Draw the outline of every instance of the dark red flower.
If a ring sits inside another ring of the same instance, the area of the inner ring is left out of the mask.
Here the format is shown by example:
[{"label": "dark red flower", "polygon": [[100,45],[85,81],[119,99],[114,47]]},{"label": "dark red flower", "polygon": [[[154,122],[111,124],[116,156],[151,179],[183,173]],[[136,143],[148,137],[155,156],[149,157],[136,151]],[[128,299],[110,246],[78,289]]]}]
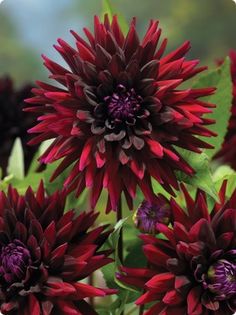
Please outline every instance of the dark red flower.
[{"label": "dark red flower", "polygon": [[17,191],[10,187],[7,195],[0,193],[0,310],[2,314],[17,315],[80,315],[93,315],[97,314],[85,300],[86,297],[104,296],[114,291],[111,290],[96,288],[81,281],[97,269],[111,262],[108,256],[110,252],[98,250],[106,239],[110,232],[105,231],[106,225],[90,230],[98,214],[93,212],[83,213],[78,216],[71,210],[63,214],[65,203],[64,193],[57,192],[47,197],[42,183],[35,195],[30,187],[24,196],[20,196]]},{"label": "dark red flower", "polygon": [[157,223],[158,230],[166,236],[166,240],[160,239],[150,235],[140,235],[144,242],[143,250],[148,262],[148,268],[138,269],[122,267],[123,273],[118,275],[119,279],[130,285],[141,289],[145,288],[145,293],[135,302],[139,304],[154,303],[144,315],[152,315],[231,315],[236,312],[236,195],[236,190],[229,201],[225,201],[226,181],[219,192],[220,201],[209,214],[205,193],[199,190],[194,201],[183,186],[186,203],[186,212],[172,199],[170,203],[173,214],[173,224],[170,228],[161,223]]},{"label": "dark red flower", "polygon": [[144,38],[140,40],[136,31],[135,19],[132,20],[127,36],[122,33],[116,17],[110,22],[106,15],[103,24],[95,17],[94,36],[88,29],[84,29],[88,42],[73,31],[77,48],[73,48],[61,39],[55,47],[68,64],[70,69],[66,69],[44,56],[45,65],[52,73],[50,77],[63,86],[57,87],[38,81],[39,88],[33,90],[35,97],[27,101],[35,106],[28,110],[39,113],[39,122],[30,132],[39,134],[30,143],[35,144],[47,139],[55,138],[54,142],[41,157],[41,162],[50,163],[62,158],[63,160],[52,178],[54,178],[74,162],[74,166],[64,185],[69,191],[76,190],[77,195],[87,187],[91,187],[91,207],[95,206],[103,188],[107,188],[108,196],[107,211],[116,209],[123,191],[130,209],[138,185],[147,199],[150,203],[154,197],[151,182],[151,177],[155,178],[166,189],[172,193],[171,187],[179,189],[174,170],[180,170],[190,175],[195,172],[174,148],[180,147],[197,152],[202,148],[211,148],[197,136],[209,137],[214,134],[204,126],[211,124],[211,120],[203,118],[203,114],[211,112],[209,108],[214,106],[198,99],[213,93],[214,88],[192,89],[178,89],[179,85],[206,68],[196,68],[198,60],[186,61],[185,56],[190,48],[189,41],[174,51],[162,57],[167,43],[166,39],[158,46],[161,31],[157,21],[151,21]]},{"label": "dark red flower", "polygon": [[[232,168],[236,170],[236,51],[231,50],[229,55],[231,60],[231,74],[233,86],[233,95],[231,113],[232,113],[229,122],[228,130],[226,135],[225,140],[221,149],[216,155],[215,158],[220,159],[225,163],[230,165]],[[222,63],[221,61],[220,64]]]},{"label": "dark red flower", "polygon": [[139,230],[145,233],[155,234],[157,231],[156,227],[157,223],[162,223],[167,225],[170,223],[171,217],[171,212],[169,204],[167,200],[167,199],[160,195],[157,199],[155,203],[151,203],[145,200],[142,202],[137,211],[134,217],[135,224]]},{"label": "dark red flower", "polygon": [[27,130],[33,126],[35,119],[36,115],[25,115],[22,111],[23,107],[25,106],[24,99],[32,96],[31,92],[32,86],[28,84],[23,86],[19,89],[15,89],[12,79],[8,76],[0,78],[0,144],[1,142],[0,151],[0,164],[5,176],[7,163],[12,147],[13,143],[16,137],[22,138],[21,139],[25,156],[26,168],[28,167],[37,148],[33,148],[26,145],[29,140],[29,136]]}]

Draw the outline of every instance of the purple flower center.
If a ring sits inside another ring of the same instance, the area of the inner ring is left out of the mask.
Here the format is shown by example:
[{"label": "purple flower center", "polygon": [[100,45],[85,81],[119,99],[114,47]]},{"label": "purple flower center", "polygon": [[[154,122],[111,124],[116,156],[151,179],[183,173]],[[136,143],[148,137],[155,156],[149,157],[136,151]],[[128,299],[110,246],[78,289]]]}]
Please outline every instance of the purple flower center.
[{"label": "purple flower center", "polygon": [[210,283],[208,286],[209,290],[215,294],[216,294],[217,299],[222,300],[227,299],[231,297],[236,294],[236,262],[231,262],[223,259],[221,260],[220,260],[209,268],[208,273],[208,277],[210,281]]},{"label": "purple flower center", "polygon": [[3,277],[6,282],[9,283],[20,280],[24,277],[27,268],[31,263],[31,258],[29,250],[28,250],[22,242],[16,239],[7,245],[1,248],[0,263],[0,277]]},{"label": "purple flower center", "polygon": [[156,224],[159,223],[167,224],[168,225],[170,221],[170,209],[168,205],[164,203],[159,205],[152,204],[146,200],[141,203],[141,204],[137,212],[135,219],[136,224],[138,228],[142,231],[146,233],[155,233],[156,231]]},{"label": "purple flower center", "polygon": [[124,120],[131,123],[129,124],[133,124],[135,122],[134,120],[137,113],[140,109],[142,100],[143,100],[141,96],[137,95],[134,89],[127,90],[124,86],[120,84],[120,85],[117,86],[116,92],[113,93],[112,96],[108,96],[104,98],[104,99],[108,106],[108,114],[112,121],[116,123],[120,123],[124,121]]}]

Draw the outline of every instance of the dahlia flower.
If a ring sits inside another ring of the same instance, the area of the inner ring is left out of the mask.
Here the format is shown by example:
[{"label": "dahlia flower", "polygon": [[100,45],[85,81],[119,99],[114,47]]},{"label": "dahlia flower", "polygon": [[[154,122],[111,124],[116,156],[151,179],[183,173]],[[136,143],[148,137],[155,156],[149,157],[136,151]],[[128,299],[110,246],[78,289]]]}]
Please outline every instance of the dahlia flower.
[{"label": "dahlia flower", "polygon": [[26,103],[23,102],[25,98],[32,96],[31,91],[33,85],[24,85],[19,89],[15,89],[12,79],[7,76],[0,78],[0,141],[1,145],[0,150],[0,165],[3,170],[5,175],[6,171],[7,161],[12,148],[13,143],[16,137],[22,138],[21,139],[25,156],[26,168],[29,166],[31,160],[36,149],[28,146],[25,144],[28,142],[29,138],[27,131],[30,127],[32,127],[35,119],[35,115],[25,115],[22,113],[22,109]]},{"label": "dahlia flower", "polygon": [[135,224],[139,230],[145,233],[155,234],[157,231],[156,227],[157,223],[162,223],[167,225],[170,223],[171,215],[170,207],[168,201],[164,197],[160,195],[157,199],[155,203],[151,203],[146,200],[143,201],[139,207],[134,217]]},{"label": "dahlia flower", "polygon": [[55,172],[53,179],[67,167],[73,163],[73,168],[65,182],[65,187],[70,191],[75,190],[78,196],[87,187],[91,187],[91,207],[95,206],[103,188],[108,190],[107,211],[116,210],[123,191],[130,209],[138,185],[148,201],[152,203],[154,196],[151,183],[151,177],[155,178],[167,191],[172,192],[172,187],[179,189],[174,170],[179,170],[191,175],[195,172],[174,148],[179,147],[200,153],[200,148],[212,147],[197,136],[209,137],[215,134],[205,127],[213,122],[203,117],[205,113],[211,112],[210,108],[214,106],[199,99],[214,92],[213,88],[192,89],[178,88],[181,84],[206,68],[197,68],[198,60],[186,60],[185,56],[190,48],[190,43],[186,42],[177,49],[163,57],[167,41],[165,39],[158,45],[161,32],[157,21],[152,20],[143,39],[139,39],[136,29],[136,22],[133,18],[127,36],[122,33],[116,15],[110,22],[106,15],[103,23],[95,16],[94,35],[86,27],[84,30],[87,41],[75,32],[71,32],[75,38],[76,48],[72,47],[60,38],[55,48],[67,62],[68,68],[65,68],[44,56],[45,65],[51,73],[50,78],[59,83],[60,87],[40,82],[33,92],[36,96],[27,101],[34,105],[29,111],[38,113],[38,124],[28,132],[39,134],[29,143],[36,144],[44,140],[54,138],[53,143],[41,157],[41,163],[51,163],[62,158],[61,164]]},{"label": "dahlia flower", "polygon": [[225,193],[226,183],[224,183],[219,194],[221,204],[216,204],[211,214],[207,205],[205,192],[199,190],[194,201],[183,186],[183,191],[185,195],[187,210],[182,209],[173,199],[170,203],[173,214],[173,225],[168,227],[162,223],[157,223],[158,230],[166,236],[166,240],[160,239],[150,235],[141,235],[144,242],[143,250],[148,262],[146,268],[140,269],[122,267],[122,273],[118,275],[119,279],[132,286],[146,290],[135,303],[140,305],[152,302],[152,306],[146,311],[144,315],[165,315],[169,314],[182,315],[230,315],[236,313],[236,195],[236,190],[229,200],[225,202]]},{"label": "dahlia flower", "polygon": [[229,122],[228,130],[226,135],[225,140],[221,149],[216,155],[215,158],[217,158],[221,159],[224,163],[229,164],[232,168],[236,170],[236,51],[231,50],[229,55],[231,60],[231,74],[233,86],[233,96],[231,112],[232,113]]},{"label": "dahlia flower", "polygon": [[1,228],[0,237],[0,313],[14,315],[70,315],[77,314],[92,315],[97,314],[84,298],[99,296],[104,296],[114,291],[94,287],[84,283],[82,280],[89,276],[92,272],[112,261],[108,256],[111,251],[100,251],[99,249],[109,235],[109,231],[104,231],[106,227],[102,226],[88,231],[94,223],[97,216],[95,212],[83,213],[77,216],[73,209],[64,214],[65,197],[63,193],[57,192],[50,196],[46,197],[42,183],[35,195],[29,186],[25,196],[20,196],[17,191],[10,187],[7,195],[1,191],[0,196],[0,224]]}]

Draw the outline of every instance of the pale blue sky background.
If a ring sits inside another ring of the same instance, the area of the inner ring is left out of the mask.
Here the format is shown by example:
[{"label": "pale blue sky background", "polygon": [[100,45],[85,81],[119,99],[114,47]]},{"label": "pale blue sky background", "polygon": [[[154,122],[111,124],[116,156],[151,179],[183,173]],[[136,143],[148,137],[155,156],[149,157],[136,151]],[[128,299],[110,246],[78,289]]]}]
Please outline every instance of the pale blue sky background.
[{"label": "pale blue sky background", "polygon": [[82,16],[76,17],[76,13],[73,18],[69,12],[73,1],[67,0],[4,0],[0,7],[0,10],[6,11],[14,20],[17,27],[20,38],[28,45],[32,45],[40,54],[43,53],[51,57],[56,58],[58,57],[52,46],[56,41],[58,37],[61,37],[69,42],[73,41],[72,37],[69,32],[70,29],[80,30],[85,22]]}]

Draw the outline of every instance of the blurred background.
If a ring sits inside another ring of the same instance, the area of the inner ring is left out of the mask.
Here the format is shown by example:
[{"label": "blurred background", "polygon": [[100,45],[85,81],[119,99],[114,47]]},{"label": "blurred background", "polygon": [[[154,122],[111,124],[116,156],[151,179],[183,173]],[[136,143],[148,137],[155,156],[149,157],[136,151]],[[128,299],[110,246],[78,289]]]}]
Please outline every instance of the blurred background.
[{"label": "blurred background", "polygon": [[[15,79],[18,85],[24,82],[47,78],[47,72],[42,65],[41,57],[42,53],[58,61],[61,59],[51,46],[56,43],[57,38],[61,37],[73,45],[73,39],[68,30],[73,29],[81,33],[84,26],[92,27],[94,14],[102,15],[102,0],[4,0],[0,5],[0,75],[9,74]],[[138,0],[113,0],[112,2],[118,13],[122,14],[128,20],[133,16],[138,16],[138,30],[143,33],[150,18],[159,19],[163,30],[163,36],[168,37],[169,41],[168,50],[175,48],[187,39],[192,41],[192,49],[188,57],[199,58],[203,64],[213,65],[215,59],[225,56],[230,48],[236,48],[236,39],[235,35],[236,23],[236,4],[231,0],[148,0],[144,1]]]}]

